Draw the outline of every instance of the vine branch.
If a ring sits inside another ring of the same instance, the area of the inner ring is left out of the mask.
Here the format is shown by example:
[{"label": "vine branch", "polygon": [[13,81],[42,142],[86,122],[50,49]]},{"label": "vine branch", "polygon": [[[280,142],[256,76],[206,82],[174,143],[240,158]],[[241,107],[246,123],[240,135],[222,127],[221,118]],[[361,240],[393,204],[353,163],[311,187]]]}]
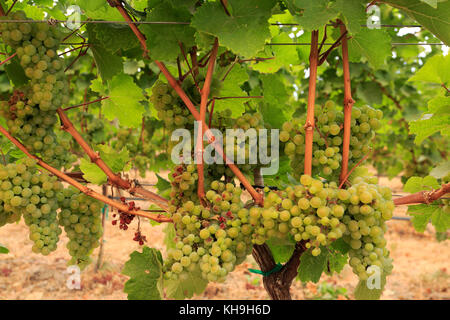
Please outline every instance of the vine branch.
[{"label": "vine branch", "polygon": [[441,189],[436,189],[429,191],[422,191],[402,197],[394,199],[394,205],[401,205],[418,204],[423,203],[428,204],[439,199],[448,193],[450,193],[450,183],[442,185]]},{"label": "vine branch", "polygon": [[[153,60],[164,75],[173,89],[176,91],[191,113],[197,121],[200,119],[200,115],[191,101],[179,84],[163,63],[157,60]],[[222,148],[218,144],[214,144],[214,148],[225,161],[225,162],[251,195],[257,204],[262,205],[263,203],[263,196],[257,192],[235,164],[227,158]],[[146,51],[147,49],[144,35],[140,31],[133,23],[129,23],[138,39],[145,48]],[[115,7],[117,7],[126,21],[131,22],[131,19],[128,14],[123,8],[120,3],[115,3]],[[206,133],[209,141],[213,142],[215,140],[214,136],[205,123],[203,125],[203,129]],[[112,0],[107,0],[111,4]]]},{"label": "vine branch", "polygon": [[203,123],[206,127],[206,112],[210,90],[215,64],[215,62],[218,50],[218,40],[216,37],[213,47],[211,55],[209,62],[208,68],[203,87],[201,90],[200,117],[200,125],[198,129],[197,141],[196,148],[196,154],[198,177],[198,196],[200,200],[204,199],[205,195],[204,186],[204,171],[203,154],[204,150],[203,141]]},{"label": "vine branch", "polygon": [[137,193],[147,198],[165,210],[168,211],[168,201],[156,194],[141,187],[134,186],[128,181],[123,179],[112,171],[107,164],[103,161],[98,153],[93,150],[76,129],[70,120],[61,108],[57,108],[57,112],[60,118],[62,125],[62,129],[69,133],[86,153],[90,159],[92,163],[96,164],[107,176],[110,183],[128,191],[131,193]]},{"label": "vine branch", "polygon": [[318,61],[318,38],[319,34],[318,30],[313,30],[311,37],[311,46],[309,59],[310,63],[309,89],[308,93],[307,116],[305,126],[305,151],[304,170],[304,174],[310,175],[312,174],[313,136],[314,127],[315,125],[314,112],[316,89],[316,85]]},{"label": "vine branch", "polygon": [[[344,82],[344,125],[343,140],[342,161],[340,177],[340,182],[344,181],[348,171],[349,149],[350,145],[351,131],[351,114],[354,101],[352,98],[351,89],[351,84],[349,67],[348,46],[347,38],[343,36],[342,41],[343,70]],[[340,24],[340,28],[341,34],[345,34],[347,31],[345,25],[339,20]]]},{"label": "vine branch", "polygon": [[44,162],[38,157],[30,153],[23,144],[21,144],[18,140],[11,136],[7,130],[0,125],[0,132],[29,157],[37,161],[38,165],[50,172],[62,180],[68,183],[76,188],[88,196],[89,196],[100,201],[118,209],[119,210],[126,213],[140,216],[145,217],[158,222],[172,222],[171,219],[161,214],[153,214],[140,210],[130,210],[128,206],[125,204],[120,203],[98,193],[75,180],[57,169],[56,169]]}]

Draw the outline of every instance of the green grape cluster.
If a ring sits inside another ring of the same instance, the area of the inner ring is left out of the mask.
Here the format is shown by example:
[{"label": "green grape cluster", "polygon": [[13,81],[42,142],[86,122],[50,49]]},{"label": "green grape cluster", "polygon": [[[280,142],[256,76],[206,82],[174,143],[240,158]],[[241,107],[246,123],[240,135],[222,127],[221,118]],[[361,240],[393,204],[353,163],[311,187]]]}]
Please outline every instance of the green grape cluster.
[{"label": "green grape cluster", "polygon": [[[214,118],[211,126],[222,131],[224,152],[229,155],[233,150],[234,158],[229,157],[238,167],[244,174],[252,175],[254,169],[265,165],[260,162],[258,155],[263,142],[267,148],[267,156],[270,156],[270,152],[271,138],[269,133],[267,136],[267,141],[259,140],[260,130],[265,129],[264,123],[261,114],[248,112],[235,119],[231,117],[231,110],[227,109],[214,114]],[[227,180],[235,176],[226,164],[216,164],[213,166],[207,166],[208,174],[213,179],[220,180],[224,175]],[[227,141],[226,134],[226,129],[242,130],[231,141]],[[255,135],[249,134],[249,129],[254,129]],[[255,159],[251,159],[251,155],[256,155]],[[215,157],[220,157],[217,153]]]},{"label": "green grape cluster", "polygon": [[133,131],[132,129],[120,128],[114,135],[115,140],[112,141],[112,146],[114,149],[119,151],[125,148],[132,154],[136,154],[138,151],[138,143],[137,138],[134,134],[133,136]]},{"label": "green grape cluster", "polygon": [[198,175],[196,171],[196,165],[192,164],[187,165],[183,164],[175,166],[169,175],[169,179],[171,183],[170,202],[169,201],[170,208],[170,212],[174,213],[178,208],[182,206],[185,202],[193,200],[198,203],[196,191],[197,190],[196,186],[198,178]]},{"label": "green grape cluster", "polygon": [[237,56],[233,53],[230,51],[225,51],[225,52],[220,55],[219,55],[217,64],[222,67],[225,67],[229,65],[235,61]]},{"label": "green grape cluster", "polygon": [[[55,167],[68,166],[76,159],[67,152],[69,146],[68,143],[58,143],[53,129],[57,121],[55,110],[69,102],[68,86],[64,72],[64,60],[58,56],[57,50],[63,35],[59,29],[43,23],[4,23],[0,21],[0,29],[4,42],[15,50],[26,75],[30,80],[26,87],[24,92],[27,99],[18,100],[8,105],[3,104],[2,109],[3,115],[8,119],[7,124],[10,132],[19,138],[26,147],[33,153],[39,153],[44,161]],[[27,20],[26,15],[19,10],[10,15],[12,19]]]},{"label": "green grape cluster", "polygon": [[11,222],[18,221],[22,215],[26,224],[29,228],[30,234],[30,238],[34,243],[31,251],[47,255],[56,249],[61,231],[58,224],[57,215],[58,203],[57,198],[61,196],[63,187],[55,176],[50,176],[37,170],[35,160],[26,158],[22,163],[16,164],[10,164],[0,169],[0,175],[1,187],[0,196],[4,214],[7,214],[6,221]]},{"label": "green grape cluster", "polygon": [[152,88],[152,94],[150,97],[150,101],[154,106],[157,111],[158,118],[164,122],[164,126],[166,130],[166,134],[170,135],[172,131],[178,128],[188,128],[193,127],[194,119],[189,110],[181,101],[176,92],[170,85],[159,80],[158,80]]},{"label": "green grape cluster", "polygon": [[83,135],[83,137],[88,143],[93,144],[98,144],[103,143],[108,140],[106,138],[105,122],[93,114],[85,111],[74,112],[71,116],[73,123],[80,123],[80,124],[84,123],[87,125],[81,130],[80,130]]},{"label": "green grape cluster", "polygon": [[[205,78],[205,69],[200,69],[200,73],[197,77],[197,86],[194,82],[192,78],[188,78],[183,82],[182,87],[185,92],[193,103],[196,105],[200,105],[201,101],[201,95],[199,89],[203,89]],[[214,76],[211,82],[210,88],[210,92],[209,97],[211,98],[216,97],[220,97],[220,91],[222,87],[222,81]]]},{"label": "green grape cluster", "polygon": [[99,241],[103,232],[102,228],[101,211],[102,207],[99,201],[89,197],[82,193],[77,189],[71,187],[64,189],[63,197],[60,200],[61,210],[59,214],[59,222],[63,227],[70,241],[68,242],[67,247],[72,258],[68,263],[78,265],[81,269],[85,268],[90,262],[90,255],[94,249],[100,245]]},{"label": "green grape cluster", "polygon": [[[344,117],[343,112],[337,109],[333,101],[328,101],[322,106],[319,105],[315,106],[315,126],[313,134],[313,145],[312,172],[313,176],[320,176],[329,180],[337,180],[342,159],[342,153],[343,131],[340,124]],[[353,107],[352,112],[351,135],[349,154],[349,167],[353,166],[370,151],[370,142],[374,136],[374,131],[380,127],[379,121],[382,117],[382,112],[367,106],[362,107]],[[303,171],[305,148],[305,131],[306,115],[300,118],[296,118],[284,123],[279,137],[281,142],[284,143],[284,153],[290,157],[294,177],[298,179]]]},{"label": "green grape cluster", "polygon": [[205,280],[223,282],[227,274],[234,270],[235,266],[243,261],[252,249],[250,234],[252,228],[248,221],[246,214],[248,210],[244,208],[240,197],[242,190],[230,183],[226,184],[218,181],[212,181],[210,190],[206,193],[206,198],[210,201],[211,207],[204,207],[191,201],[185,202],[172,216],[177,234],[175,248],[169,250],[167,259],[164,266],[164,278],[173,280],[186,278],[189,272],[199,271]]},{"label": "green grape cluster", "polygon": [[347,227],[347,231],[344,235],[343,239],[349,244],[351,248],[349,252],[350,260],[350,265],[361,280],[366,280],[368,276],[368,268],[375,266],[379,267],[382,272],[387,275],[391,273],[392,269],[392,260],[389,256],[389,252],[386,247],[386,241],[383,234],[387,231],[386,221],[392,218],[394,208],[394,204],[391,200],[391,190],[386,187],[382,187],[370,182],[376,181],[365,180],[360,176],[353,180],[353,184],[348,190],[340,190],[339,197],[341,203],[347,206],[348,214],[344,216],[343,221]]},{"label": "green grape cluster", "polygon": [[[303,174],[299,180],[300,184],[275,191],[267,190],[263,207],[245,205],[241,198],[242,189],[232,184],[219,181],[211,181],[210,188],[206,193],[207,206],[203,206],[197,201],[195,186],[186,182],[193,177],[183,177],[185,167],[177,166],[175,178],[179,180],[178,184],[172,184],[171,203],[171,214],[177,233],[176,248],[169,250],[165,266],[165,278],[173,280],[186,277],[189,272],[200,271],[207,281],[223,281],[225,276],[248,255],[253,244],[261,245],[271,238],[291,239],[297,242],[304,241],[314,257],[320,255],[322,250],[338,239],[342,239],[350,245],[350,265],[361,280],[366,279],[372,266],[378,266],[384,274],[390,274],[392,267],[392,261],[389,257],[384,236],[386,229],[385,221],[391,218],[394,209],[390,189],[377,185],[377,179],[373,177],[357,177],[351,180],[353,185],[348,189],[339,189],[335,182],[327,183]],[[186,183],[186,190],[189,190],[188,196],[181,200],[179,187],[180,183]],[[196,167],[191,167],[193,173]]]}]

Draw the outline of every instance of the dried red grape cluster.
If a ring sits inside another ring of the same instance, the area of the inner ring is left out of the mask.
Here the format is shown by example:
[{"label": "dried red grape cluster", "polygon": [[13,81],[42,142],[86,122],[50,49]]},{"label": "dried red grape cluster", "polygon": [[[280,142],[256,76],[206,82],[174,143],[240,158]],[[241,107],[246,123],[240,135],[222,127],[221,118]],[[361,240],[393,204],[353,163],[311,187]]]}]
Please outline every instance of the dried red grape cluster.
[{"label": "dried red grape cluster", "polygon": [[142,235],[140,230],[138,230],[135,234],[134,238],[133,239],[133,240],[138,242],[140,244],[138,245],[143,245],[147,240],[146,241],[146,236]]},{"label": "dried red grape cluster", "polygon": [[[128,225],[132,222],[135,216],[136,215],[130,214],[129,214],[120,210],[118,210],[119,218],[112,221],[112,225],[116,225],[119,220],[119,228],[123,230],[127,230],[128,229]],[[135,202],[133,201],[129,201],[131,202],[127,203],[125,197],[121,197],[120,199],[122,203],[128,205],[128,209],[129,211],[136,210],[140,210],[140,208],[135,206]],[[113,218],[116,218],[117,214],[113,214]]]},{"label": "dried red grape cluster", "polygon": [[[129,214],[120,210],[118,210],[119,218],[112,221],[112,225],[117,225],[118,220],[119,222],[119,228],[123,230],[127,230],[129,225],[133,220],[135,216],[136,215]],[[145,236],[141,234],[140,228],[138,225],[138,229],[135,233],[133,240],[138,242],[141,246],[142,245],[147,241]],[[121,197],[120,199],[122,203],[128,205],[128,209],[129,211],[136,210],[140,210],[140,207],[136,207],[134,201],[131,201],[127,203],[125,197]],[[117,218],[117,214],[113,214],[113,218]]]}]

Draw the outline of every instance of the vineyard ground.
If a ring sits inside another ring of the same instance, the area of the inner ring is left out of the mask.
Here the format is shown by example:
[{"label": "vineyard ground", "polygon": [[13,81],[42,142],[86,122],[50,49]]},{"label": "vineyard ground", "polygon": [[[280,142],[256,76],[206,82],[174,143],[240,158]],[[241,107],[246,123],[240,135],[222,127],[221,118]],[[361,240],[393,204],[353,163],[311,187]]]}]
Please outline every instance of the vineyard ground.
[{"label": "vineyard ground", "polygon": [[[105,242],[103,266],[98,272],[94,271],[95,262],[83,272],[81,278],[81,290],[69,290],[66,286],[67,277],[66,266],[69,256],[65,246],[68,240],[63,233],[57,250],[47,257],[31,253],[31,242],[28,238],[28,230],[24,223],[8,225],[0,229],[0,242],[10,248],[10,254],[0,256],[0,299],[127,299],[121,288],[128,278],[119,273],[131,252],[139,248],[138,244],[132,240],[138,221],[134,221],[126,233],[111,225],[111,214],[106,225]],[[387,237],[388,245],[394,260],[394,268],[381,299],[450,299],[450,240],[439,244],[435,239],[431,226],[423,235],[416,232],[408,221],[390,221]],[[247,268],[258,268],[253,259],[249,257],[246,262],[237,267],[222,284],[210,284],[202,295],[193,298],[198,299],[269,299],[262,285],[261,276],[249,273]],[[319,283],[326,282],[336,287],[347,288],[348,298],[352,298],[351,292],[357,283],[357,279],[347,265],[340,276],[322,276]],[[149,240],[149,246],[164,250],[162,226],[152,227],[147,223],[143,223],[142,230]],[[293,284],[291,291],[294,299],[309,299],[314,297],[320,289],[317,284],[310,284],[304,286],[298,281]],[[400,180],[381,178],[379,183],[390,186],[396,193],[400,193],[401,187]],[[393,215],[405,216],[406,208],[398,207]],[[155,182],[154,176],[149,174],[146,180]],[[94,262],[98,255],[98,248],[93,254]],[[347,297],[339,296],[341,300]]]}]

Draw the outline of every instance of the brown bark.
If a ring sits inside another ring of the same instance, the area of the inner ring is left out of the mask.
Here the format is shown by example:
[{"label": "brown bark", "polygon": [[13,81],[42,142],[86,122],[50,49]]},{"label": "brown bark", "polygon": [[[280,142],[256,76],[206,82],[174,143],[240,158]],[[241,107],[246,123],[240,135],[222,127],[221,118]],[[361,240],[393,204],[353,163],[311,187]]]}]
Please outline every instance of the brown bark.
[{"label": "brown bark", "polygon": [[312,173],[313,140],[313,136],[315,123],[314,112],[316,89],[317,70],[318,64],[318,31],[314,30],[311,37],[311,41],[310,58],[309,56],[310,64],[309,89],[308,95],[307,116],[305,126],[305,147],[304,170],[304,174],[311,175]]},{"label": "brown bark", "polygon": [[[351,114],[354,101],[352,98],[351,89],[351,83],[349,67],[348,46],[347,38],[345,35],[342,39],[342,53],[343,65],[344,87],[344,125],[343,140],[342,161],[340,177],[341,184],[346,179],[348,172],[349,149],[350,145],[351,131]],[[345,25],[341,21],[340,28],[341,34],[346,34],[347,32]]]},{"label": "brown bark", "polygon": [[[291,300],[290,288],[293,281],[296,277],[298,273],[298,269],[301,255],[307,250],[305,246],[305,241],[297,243],[293,254],[288,262],[284,265],[280,271],[271,274],[263,277],[263,284],[271,299],[276,300]],[[260,267],[261,271],[266,272],[273,270],[276,266],[276,264],[269,248],[266,244],[261,245],[254,245],[252,255]]]},{"label": "brown bark", "polygon": [[402,197],[395,199],[394,202],[395,205],[400,205],[419,204],[424,203],[428,204],[432,202],[437,200],[445,195],[445,194],[450,193],[450,183],[445,184],[439,189],[428,191],[422,191]]}]

